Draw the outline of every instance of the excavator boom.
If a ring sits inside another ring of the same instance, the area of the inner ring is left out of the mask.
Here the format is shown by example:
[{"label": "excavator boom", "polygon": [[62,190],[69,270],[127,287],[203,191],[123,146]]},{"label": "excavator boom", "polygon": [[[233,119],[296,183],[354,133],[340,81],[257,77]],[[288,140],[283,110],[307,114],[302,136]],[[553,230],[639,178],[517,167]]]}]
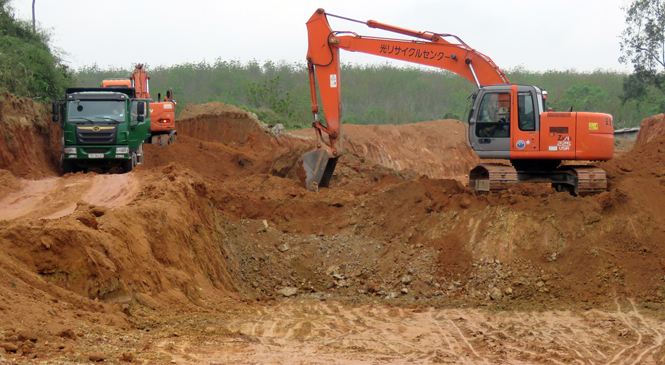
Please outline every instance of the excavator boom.
[{"label": "excavator boom", "polygon": [[[365,53],[445,69],[462,76],[480,87],[497,84],[510,84],[505,74],[499,69],[489,57],[469,47],[455,36],[430,32],[420,32],[381,23],[371,20],[363,23],[369,27],[414,37],[419,39],[409,40],[360,36],[352,32],[332,31],[326,16],[337,16],[325,13],[324,9],[318,9],[307,22],[308,40],[309,44],[307,58],[314,120],[313,125],[317,138],[317,149],[303,156],[302,166],[305,171],[305,184],[307,189],[312,190],[327,186],[332,176],[338,158],[343,152],[341,142],[341,106],[339,50]],[[319,107],[317,103],[317,84],[325,115],[325,125],[318,120]],[[451,43],[443,37],[452,37],[460,43]]]}]

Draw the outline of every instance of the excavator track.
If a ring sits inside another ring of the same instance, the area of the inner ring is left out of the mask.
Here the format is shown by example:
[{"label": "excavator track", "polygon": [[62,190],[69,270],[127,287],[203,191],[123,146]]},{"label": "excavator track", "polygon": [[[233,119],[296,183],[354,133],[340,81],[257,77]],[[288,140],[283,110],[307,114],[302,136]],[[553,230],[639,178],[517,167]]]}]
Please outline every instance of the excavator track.
[{"label": "excavator track", "polygon": [[576,196],[583,196],[597,194],[607,190],[606,172],[595,166],[563,166],[551,171],[519,171],[511,166],[496,164],[480,164],[471,171],[469,177],[469,187],[478,193],[486,193],[508,189],[516,184],[521,182],[542,183],[550,183],[558,191],[566,191]]},{"label": "excavator track", "polygon": [[607,190],[606,172],[602,169],[594,166],[565,166],[559,169],[565,171],[571,171],[576,176],[577,184],[574,191],[575,195],[579,195],[582,196],[598,194]]}]

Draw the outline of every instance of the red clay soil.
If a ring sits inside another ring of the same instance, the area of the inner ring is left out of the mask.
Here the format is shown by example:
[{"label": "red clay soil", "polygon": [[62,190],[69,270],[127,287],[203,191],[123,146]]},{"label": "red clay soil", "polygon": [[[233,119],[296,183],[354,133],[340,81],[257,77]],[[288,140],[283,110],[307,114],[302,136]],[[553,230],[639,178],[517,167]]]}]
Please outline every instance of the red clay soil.
[{"label": "red clay soil", "polygon": [[0,98],[0,149],[0,169],[8,170],[15,176],[27,178],[39,178],[57,175],[60,156],[62,131],[57,124],[50,121],[50,117],[45,106],[30,99],[17,98],[7,93],[1,93]]},{"label": "red clay soil", "polygon": [[[350,152],[362,156],[371,161],[394,170],[410,169],[433,178],[458,178],[462,181],[467,179],[468,172],[481,161],[467,143],[464,125],[459,121],[450,119],[395,126],[391,125],[344,125],[342,129],[342,147],[345,152]],[[293,134],[315,138],[314,130],[310,129],[292,132]]]},{"label": "red clay soil", "polygon": [[[330,187],[312,193],[302,188],[294,170],[297,160],[314,142],[293,136],[269,137],[248,113],[227,110],[217,113],[194,113],[178,122],[179,142],[165,147],[145,145],[145,164],[125,175],[69,174],[49,180],[22,180],[14,170],[0,173],[0,356],[20,361],[87,361],[100,354],[107,362],[170,363],[261,363],[310,362],[333,363],[391,363],[410,358],[417,362],[509,363],[594,362],[663,360],[662,306],[665,291],[665,133],[602,165],[610,180],[608,191],[597,196],[573,197],[540,185],[525,185],[487,196],[474,195],[459,179],[475,159],[464,150],[464,131],[457,121],[438,121],[399,126],[344,126],[347,153],[341,157]],[[32,171],[47,176],[57,169],[47,158]],[[587,350],[575,347],[595,335]],[[32,139],[33,128],[21,139]]]},{"label": "red clay soil", "polygon": [[661,136],[665,135],[665,114],[659,114],[643,120],[639,131],[634,144],[639,145],[644,144],[659,138]]}]

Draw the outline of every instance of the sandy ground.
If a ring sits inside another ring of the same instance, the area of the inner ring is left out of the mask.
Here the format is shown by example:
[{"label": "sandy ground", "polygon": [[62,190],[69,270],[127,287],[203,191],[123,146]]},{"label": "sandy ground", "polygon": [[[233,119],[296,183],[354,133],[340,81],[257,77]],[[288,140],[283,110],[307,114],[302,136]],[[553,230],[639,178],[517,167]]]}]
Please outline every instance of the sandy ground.
[{"label": "sandy ground", "polygon": [[134,199],[139,191],[139,185],[133,175],[126,174],[120,175],[97,175],[79,176],[71,174],[62,178],[49,178],[41,180],[29,180],[25,181],[21,190],[11,193],[0,201],[0,220],[6,220],[18,218],[49,219],[55,219],[74,213],[78,202],[112,208],[124,205]]}]

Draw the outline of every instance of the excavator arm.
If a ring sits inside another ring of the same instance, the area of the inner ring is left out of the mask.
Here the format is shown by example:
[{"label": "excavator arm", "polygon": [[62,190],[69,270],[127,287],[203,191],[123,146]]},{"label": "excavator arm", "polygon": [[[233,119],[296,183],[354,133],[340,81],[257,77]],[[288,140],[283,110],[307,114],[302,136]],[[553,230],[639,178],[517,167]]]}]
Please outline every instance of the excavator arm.
[{"label": "excavator arm", "polygon": [[[454,35],[415,31],[381,23],[371,20],[363,23],[369,27],[418,38],[414,40],[408,40],[362,36],[352,32],[332,31],[326,16],[332,16],[357,22],[359,21],[328,14],[322,9],[318,9],[307,22],[308,38],[309,44],[307,58],[314,120],[313,125],[317,137],[317,149],[304,155],[302,163],[305,174],[305,185],[308,190],[315,190],[328,185],[334,171],[338,157],[342,154],[341,135],[341,106],[339,50],[359,52],[436,67],[456,73],[474,83],[478,88],[489,85],[509,83],[505,75],[489,57],[469,47]],[[319,109],[317,101],[317,84],[325,116],[325,125],[318,119]],[[451,43],[443,38],[454,38],[458,43]]]},{"label": "excavator arm", "polygon": [[149,87],[149,81],[150,77],[146,73],[146,71],[143,64],[137,64],[133,73],[130,78],[132,85],[135,89],[137,98],[142,98],[148,99],[150,98]]}]

